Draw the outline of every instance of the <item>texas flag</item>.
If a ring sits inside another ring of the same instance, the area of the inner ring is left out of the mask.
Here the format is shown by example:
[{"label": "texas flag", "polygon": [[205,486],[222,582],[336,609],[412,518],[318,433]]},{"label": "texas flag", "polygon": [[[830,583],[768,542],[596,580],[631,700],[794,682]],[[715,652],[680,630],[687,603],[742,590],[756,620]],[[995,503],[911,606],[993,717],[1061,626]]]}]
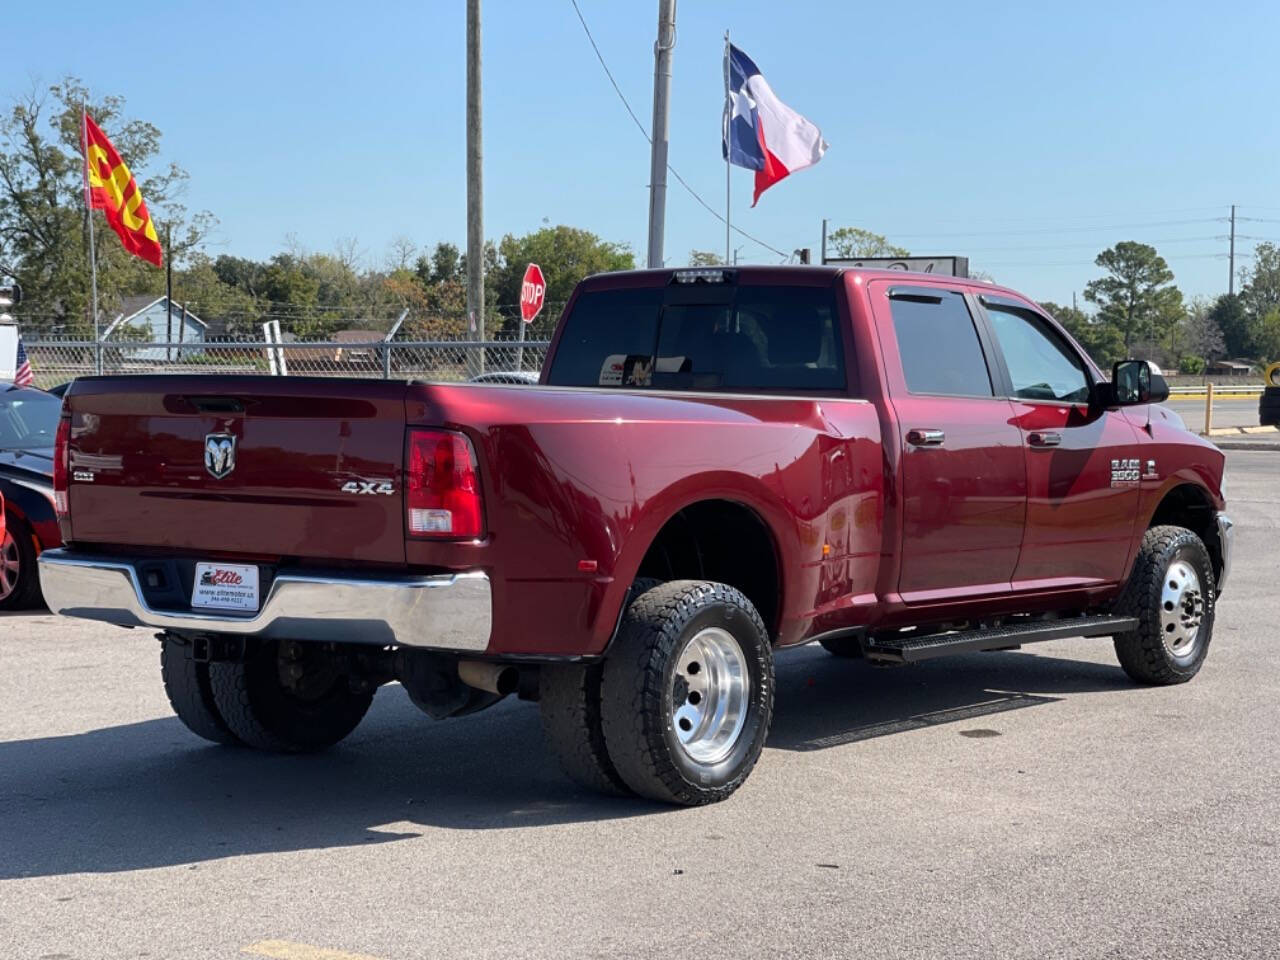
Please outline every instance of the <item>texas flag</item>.
[{"label": "texas flag", "polygon": [[815,164],[821,159],[828,146],[818,127],[780,101],[753,61],[737,47],[729,43],[726,67],[726,103],[724,120],[723,153],[729,163],[755,170],[754,207],[763,191],[792,173]]}]

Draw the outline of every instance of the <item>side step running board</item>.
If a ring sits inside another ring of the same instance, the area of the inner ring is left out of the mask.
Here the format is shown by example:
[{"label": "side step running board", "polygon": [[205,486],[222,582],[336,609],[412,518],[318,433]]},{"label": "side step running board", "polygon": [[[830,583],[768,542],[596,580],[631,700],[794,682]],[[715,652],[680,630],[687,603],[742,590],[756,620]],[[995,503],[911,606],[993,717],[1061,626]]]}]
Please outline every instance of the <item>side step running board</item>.
[{"label": "side step running board", "polygon": [[1108,615],[1098,615],[1006,625],[988,629],[961,631],[920,636],[909,634],[895,637],[869,638],[864,645],[864,655],[869,659],[886,662],[910,663],[958,653],[996,650],[1030,643],[1078,637],[1108,636],[1133,630],[1139,625],[1136,618]]}]

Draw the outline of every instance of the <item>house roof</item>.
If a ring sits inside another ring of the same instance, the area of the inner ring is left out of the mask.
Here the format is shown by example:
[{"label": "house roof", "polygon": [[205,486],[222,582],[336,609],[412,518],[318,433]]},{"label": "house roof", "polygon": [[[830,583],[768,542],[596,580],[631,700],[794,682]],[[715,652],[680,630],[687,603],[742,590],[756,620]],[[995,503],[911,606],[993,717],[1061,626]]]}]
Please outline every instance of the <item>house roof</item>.
[{"label": "house roof", "polygon": [[386,334],[381,331],[362,329],[336,331],[332,338],[335,342],[344,343],[363,343],[378,342],[384,340]]},{"label": "house roof", "polygon": [[[121,310],[124,315],[123,322],[127,324],[135,317],[166,300],[165,296],[144,295],[124,296],[121,301]],[[194,321],[207,329],[209,325],[188,309],[186,315],[187,319]],[[180,315],[182,308],[182,303],[174,302],[172,312]]]}]

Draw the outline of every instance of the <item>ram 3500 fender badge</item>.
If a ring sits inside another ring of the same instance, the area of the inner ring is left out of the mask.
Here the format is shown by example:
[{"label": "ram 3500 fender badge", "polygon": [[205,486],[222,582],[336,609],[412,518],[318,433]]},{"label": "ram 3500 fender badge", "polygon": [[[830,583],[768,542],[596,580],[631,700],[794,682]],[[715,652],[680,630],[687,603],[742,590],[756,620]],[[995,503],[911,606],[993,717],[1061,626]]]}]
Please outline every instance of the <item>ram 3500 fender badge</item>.
[{"label": "ram 3500 fender badge", "polygon": [[360,480],[346,482],[341,488],[342,492],[360,495],[393,495],[395,486],[389,481],[368,481]]},{"label": "ram 3500 fender badge", "polygon": [[1141,480],[1140,463],[1139,459],[1111,459],[1111,487],[1122,487],[1136,485]]}]

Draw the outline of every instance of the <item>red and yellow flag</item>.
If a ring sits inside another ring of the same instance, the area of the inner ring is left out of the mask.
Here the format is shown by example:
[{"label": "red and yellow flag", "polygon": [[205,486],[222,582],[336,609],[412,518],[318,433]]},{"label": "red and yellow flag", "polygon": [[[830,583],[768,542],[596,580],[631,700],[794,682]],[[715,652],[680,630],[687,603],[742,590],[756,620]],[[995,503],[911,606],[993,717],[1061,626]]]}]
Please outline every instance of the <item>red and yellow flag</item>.
[{"label": "red and yellow flag", "polygon": [[87,186],[91,208],[102,209],[106,219],[118,235],[127,251],[159,267],[162,262],[162,248],[152,221],[135,179],[107,137],[86,113],[84,117],[84,139]]}]

